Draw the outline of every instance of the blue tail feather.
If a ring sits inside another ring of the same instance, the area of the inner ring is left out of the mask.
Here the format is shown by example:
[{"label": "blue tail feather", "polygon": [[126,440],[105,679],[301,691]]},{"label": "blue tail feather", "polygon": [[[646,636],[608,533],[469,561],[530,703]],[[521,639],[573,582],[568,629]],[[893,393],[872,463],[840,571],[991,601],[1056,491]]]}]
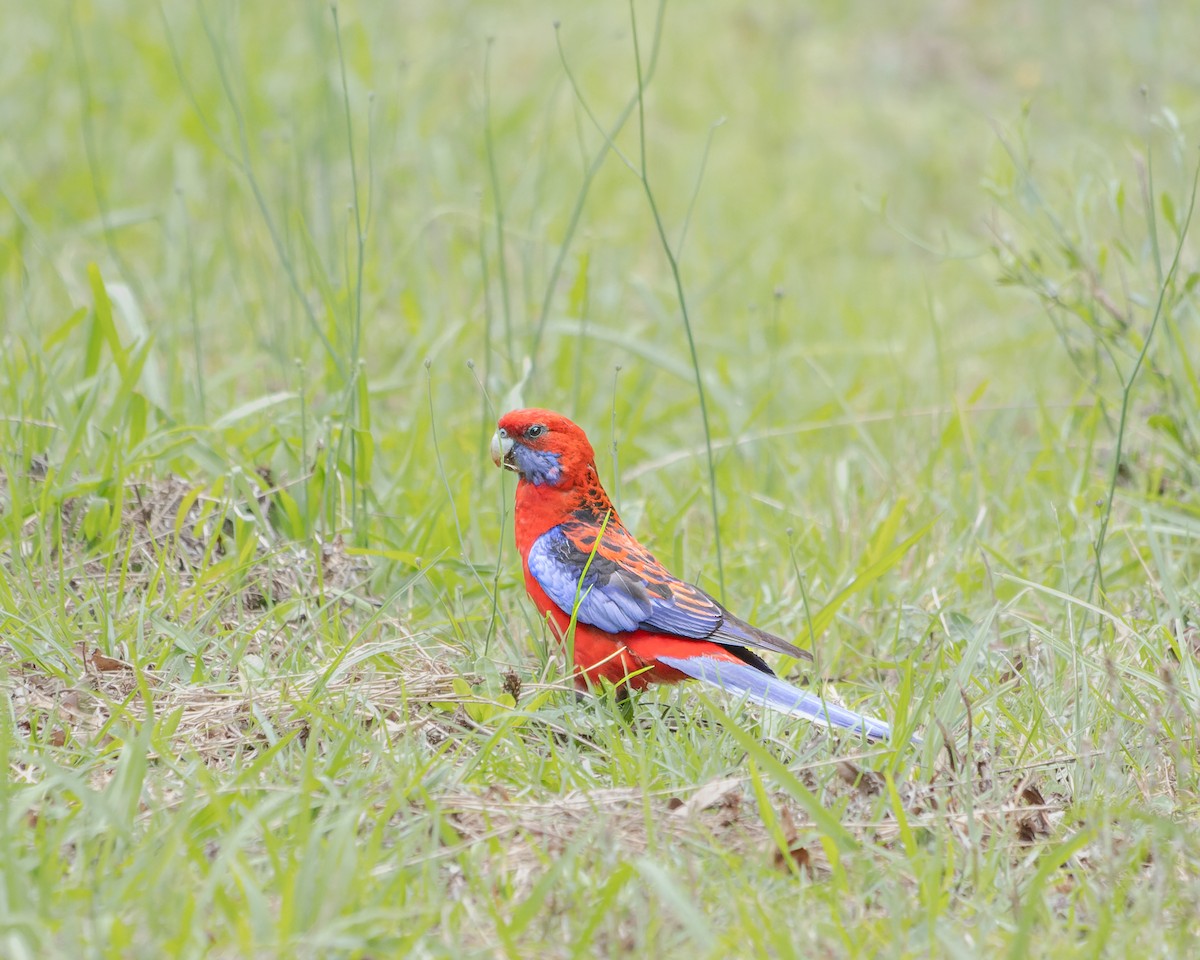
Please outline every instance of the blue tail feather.
[{"label": "blue tail feather", "polygon": [[893,734],[889,724],[828,702],[813,694],[794,687],[782,679],[746,664],[705,656],[686,658],[659,656],[658,661],[692,678],[743,696],[753,702],[793,716],[801,717],[823,726],[841,728],[874,740],[890,740]]}]

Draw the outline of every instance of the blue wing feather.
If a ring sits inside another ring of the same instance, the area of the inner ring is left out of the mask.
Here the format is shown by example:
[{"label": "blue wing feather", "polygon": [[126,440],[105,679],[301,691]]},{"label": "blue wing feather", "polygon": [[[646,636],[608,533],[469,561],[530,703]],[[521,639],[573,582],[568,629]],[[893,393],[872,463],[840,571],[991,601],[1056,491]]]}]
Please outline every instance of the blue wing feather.
[{"label": "blue wing feather", "polygon": [[[527,562],[531,574],[550,598],[565,612],[572,612],[579,595],[577,620],[615,634],[645,628],[695,639],[708,638],[723,622],[723,610],[703,592],[674,578],[622,530],[606,531],[600,549],[583,551],[564,531],[561,525],[552,528],[535,541],[528,554]],[[637,550],[636,564],[653,571],[654,581],[647,580],[631,563],[624,563],[607,548],[609,538],[627,554],[631,548],[620,541],[627,538]],[[685,608],[679,602],[684,587],[689,605]]]},{"label": "blue wing feather", "polygon": [[579,594],[578,621],[614,634],[643,629],[695,640],[705,639],[731,647],[767,650],[798,658],[812,658],[807,652],[730,614],[703,590],[672,575],[615,520],[602,530],[594,523],[574,517],[550,529],[534,542],[526,559],[530,573],[563,612],[572,612]]},{"label": "blue wing feather", "polygon": [[574,551],[560,527],[556,526],[538,538],[530,549],[527,560],[529,571],[548,596],[566,613],[574,611],[577,595],[579,600],[577,615],[579,621],[612,633],[629,632],[637,629],[650,612],[649,599],[639,598],[619,581],[615,584],[599,582],[598,572],[589,569],[581,584],[580,579],[588,558],[585,554],[581,560],[573,556]]}]

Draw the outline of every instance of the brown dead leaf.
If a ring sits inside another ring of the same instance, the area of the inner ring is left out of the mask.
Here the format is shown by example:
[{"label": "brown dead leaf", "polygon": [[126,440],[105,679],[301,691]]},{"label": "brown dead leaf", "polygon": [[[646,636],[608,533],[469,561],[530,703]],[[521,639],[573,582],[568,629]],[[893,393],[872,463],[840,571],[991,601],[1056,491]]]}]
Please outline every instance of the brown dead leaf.
[{"label": "brown dead leaf", "polygon": [[106,656],[97,650],[92,653],[90,658],[90,662],[98,671],[107,672],[129,669],[129,665],[119,660]]},{"label": "brown dead leaf", "polygon": [[816,851],[800,841],[798,831],[790,811],[785,807],[779,812],[779,822],[783,832],[786,851],[777,844],[773,848],[772,863],[776,869],[787,872],[800,871],[806,873],[811,879],[817,876],[817,867],[814,855]]},{"label": "brown dead leaf", "polygon": [[[789,847],[788,854],[798,868],[808,873],[811,878],[813,871],[811,857],[807,847],[800,845],[794,845]],[[783,866],[783,859],[782,852],[777,850],[776,855],[779,860],[779,866]]]},{"label": "brown dead leaf", "polygon": [[841,779],[864,795],[869,796],[877,795],[882,792],[885,782],[884,778],[877,772],[863,769],[849,760],[842,760],[837,763],[837,773]]},{"label": "brown dead leaf", "polygon": [[1011,680],[1017,679],[1023,672],[1025,666],[1023,656],[1019,653],[1017,653],[1009,659],[1010,667],[1002,673],[999,679],[998,683],[1006,683]]},{"label": "brown dead leaf", "polygon": [[90,663],[97,671],[106,672],[127,669],[128,665],[121,661],[104,655],[97,649],[93,650],[89,657],[88,650],[88,645],[85,641],[75,645],[75,652],[85,664]]},{"label": "brown dead leaf", "polygon": [[739,788],[742,782],[740,778],[725,778],[708,782],[697,789],[688,800],[673,806],[668,801],[668,806],[674,816],[686,818],[706,809],[719,805],[725,805],[728,800],[732,799],[731,795]]},{"label": "brown dead leaf", "polygon": [[1018,841],[1024,844],[1029,844],[1048,837],[1050,833],[1050,823],[1045,810],[1045,801],[1040,791],[1030,781],[1026,780],[1018,785],[1016,792],[1020,802],[1034,808],[1016,817],[1016,833]]},{"label": "brown dead leaf", "polygon": [[1019,787],[1019,794],[1022,801],[1031,806],[1043,806],[1046,802],[1039,790],[1031,783],[1027,781]]}]

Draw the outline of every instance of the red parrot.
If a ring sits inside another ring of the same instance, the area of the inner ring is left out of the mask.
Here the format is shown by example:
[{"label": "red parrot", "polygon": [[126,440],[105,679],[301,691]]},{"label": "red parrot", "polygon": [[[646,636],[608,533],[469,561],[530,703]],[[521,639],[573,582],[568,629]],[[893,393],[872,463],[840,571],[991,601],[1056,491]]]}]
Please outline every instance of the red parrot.
[{"label": "red parrot", "polygon": [[734,616],[705,591],[672,575],[625,529],[599,480],[593,449],[581,428],[564,416],[545,409],[521,409],[503,415],[490,445],[493,462],[518,474],[514,519],[516,545],[521,556],[527,592],[560,641],[566,638],[574,610],[574,662],[577,685],[584,688],[605,679],[622,689],[641,689],[654,682],[673,683],[692,678],[727,690],[759,704],[824,725],[843,728],[877,741],[891,738],[889,724],[834,705],[777,677],[759,654],[766,651],[811,660],[811,654]]}]

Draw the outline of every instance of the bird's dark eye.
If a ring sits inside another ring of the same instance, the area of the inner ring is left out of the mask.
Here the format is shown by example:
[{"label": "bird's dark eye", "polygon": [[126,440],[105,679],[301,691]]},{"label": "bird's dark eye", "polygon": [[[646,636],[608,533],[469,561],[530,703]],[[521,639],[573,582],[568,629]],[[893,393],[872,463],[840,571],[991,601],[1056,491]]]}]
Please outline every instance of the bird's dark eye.
[{"label": "bird's dark eye", "polygon": [[545,432],[546,428],[540,424],[534,424],[527,428],[525,432],[526,437],[530,439],[535,439],[541,436]]}]

